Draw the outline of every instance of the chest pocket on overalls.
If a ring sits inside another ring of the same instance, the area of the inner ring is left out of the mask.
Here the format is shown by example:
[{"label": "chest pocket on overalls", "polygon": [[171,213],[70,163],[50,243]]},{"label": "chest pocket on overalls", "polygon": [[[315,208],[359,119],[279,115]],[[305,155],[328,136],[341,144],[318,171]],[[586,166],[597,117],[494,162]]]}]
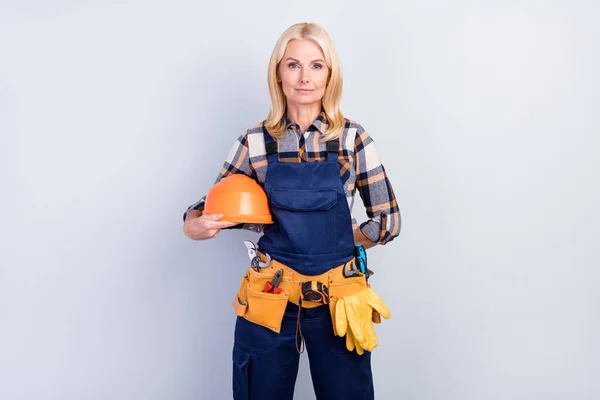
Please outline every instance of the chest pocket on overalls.
[{"label": "chest pocket on overalls", "polygon": [[270,198],[272,206],[278,208],[275,214],[286,220],[286,224],[281,225],[282,234],[277,243],[277,247],[283,251],[301,254],[310,254],[314,255],[325,254],[335,251],[338,239],[337,234],[336,217],[337,191],[333,189],[308,189],[304,190],[298,189],[274,188],[270,190]]}]

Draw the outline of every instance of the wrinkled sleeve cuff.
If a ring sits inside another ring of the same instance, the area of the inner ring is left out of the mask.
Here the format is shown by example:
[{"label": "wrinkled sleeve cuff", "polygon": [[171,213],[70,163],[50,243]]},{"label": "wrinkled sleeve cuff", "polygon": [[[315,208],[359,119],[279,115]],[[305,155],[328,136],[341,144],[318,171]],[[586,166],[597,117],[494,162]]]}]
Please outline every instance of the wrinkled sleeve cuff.
[{"label": "wrinkled sleeve cuff", "polygon": [[381,226],[379,222],[372,220],[368,220],[360,225],[360,229],[365,236],[370,240],[376,244],[379,240],[380,236]]},{"label": "wrinkled sleeve cuff", "polygon": [[188,212],[192,210],[197,210],[202,211],[204,208],[205,201],[206,195],[199,200],[193,204],[189,206],[183,215],[183,221],[185,222]]},{"label": "wrinkled sleeve cuff", "polygon": [[388,214],[383,211],[379,216],[379,222],[376,218],[368,220],[361,224],[360,228],[364,235],[376,244],[383,245],[391,241],[398,236],[400,228],[399,221],[394,228],[387,225],[390,220]]}]

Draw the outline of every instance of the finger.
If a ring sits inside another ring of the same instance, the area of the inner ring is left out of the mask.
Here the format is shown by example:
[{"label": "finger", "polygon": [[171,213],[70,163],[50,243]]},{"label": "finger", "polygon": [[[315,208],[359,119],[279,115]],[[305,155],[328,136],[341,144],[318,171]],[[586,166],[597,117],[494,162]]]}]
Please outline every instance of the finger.
[{"label": "finger", "polygon": [[220,220],[223,216],[225,214],[202,214],[200,218],[217,221],[218,220]]},{"label": "finger", "polygon": [[226,228],[234,226],[239,224],[238,222],[220,221],[214,223],[217,227],[222,228]]},{"label": "finger", "polygon": [[372,351],[377,345],[377,338],[372,321],[370,321],[363,326],[365,338],[365,343],[360,343],[363,344],[363,348],[369,351]]},{"label": "finger", "polygon": [[356,347],[357,354],[362,355],[364,352],[364,350],[360,343],[356,343],[358,342],[355,343]]},{"label": "finger", "polygon": [[364,352],[363,348],[360,343],[356,342],[356,341],[351,330],[349,329],[346,334],[346,346],[349,351],[354,351],[352,350],[356,349],[357,354],[362,355]]},{"label": "finger", "polygon": [[347,326],[347,319],[346,312],[344,304],[344,298],[338,300],[336,306],[335,319],[336,329],[337,335],[341,337],[346,334]]},{"label": "finger", "polygon": [[353,351],[355,347],[355,341],[350,329],[346,333],[346,347],[348,351]]},{"label": "finger", "polygon": [[347,316],[348,323],[349,327],[352,331],[355,338],[355,342],[363,342],[365,339],[363,331],[360,325],[360,304],[355,304],[356,299],[350,297],[350,301],[345,301],[345,309]]},{"label": "finger", "polygon": [[238,224],[239,223],[233,222],[228,222],[222,221],[224,222],[218,221],[208,220],[203,222],[207,228],[212,229],[221,229],[230,227]]},{"label": "finger", "polygon": [[379,301],[371,302],[369,302],[369,305],[381,315],[379,316],[385,317],[383,318],[387,319],[391,318],[391,312],[383,302],[380,298]]},{"label": "finger", "polygon": [[383,301],[380,296],[378,296],[375,292],[371,292],[368,297],[368,304],[375,310],[383,317],[387,319],[391,318],[391,313],[390,311]]},{"label": "finger", "polygon": [[337,299],[331,297],[329,305],[332,323],[333,330],[334,336],[339,336],[337,335],[336,324],[336,309]]}]

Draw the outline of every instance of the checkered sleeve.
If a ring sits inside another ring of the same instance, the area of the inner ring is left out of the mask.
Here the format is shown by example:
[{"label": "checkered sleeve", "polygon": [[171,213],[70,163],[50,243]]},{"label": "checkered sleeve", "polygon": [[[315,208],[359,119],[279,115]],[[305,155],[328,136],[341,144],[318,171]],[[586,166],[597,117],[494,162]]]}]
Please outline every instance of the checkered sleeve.
[{"label": "checkered sleeve", "polygon": [[[215,180],[214,184],[218,183],[222,178],[235,174],[244,174],[255,179],[255,174],[250,162],[249,154],[248,135],[247,130],[235,141],[226,159],[220,172]],[[245,229],[257,232],[262,232],[263,226],[259,224],[248,224],[239,224],[231,228],[224,228],[227,229]],[[192,210],[203,210],[206,196],[203,196],[202,198],[188,207],[183,216],[183,220],[185,221],[188,212]]]},{"label": "checkered sleeve", "polygon": [[392,240],[399,235],[401,224],[401,218],[399,208],[390,182],[380,159],[373,140],[362,127],[358,125],[354,146],[356,165],[356,186],[365,206],[368,220],[360,224],[360,228],[364,235],[374,242],[383,245]]}]

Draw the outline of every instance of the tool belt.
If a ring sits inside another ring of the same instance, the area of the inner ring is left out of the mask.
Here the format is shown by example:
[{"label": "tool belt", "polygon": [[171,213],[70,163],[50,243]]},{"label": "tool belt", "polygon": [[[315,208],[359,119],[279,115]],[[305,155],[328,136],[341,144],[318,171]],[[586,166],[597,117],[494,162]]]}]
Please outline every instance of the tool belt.
[{"label": "tool belt", "polygon": [[[335,306],[339,298],[357,293],[368,286],[365,274],[357,273],[353,276],[347,278],[344,274],[350,264],[355,262],[354,259],[320,275],[312,276],[302,275],[290,267],[275,260],[271,260],[269,264],[258,271],[254,268],[250,267],[242,279],[239,289],[232,304],[236,314],[250,321],[279,333],[283,317],[288,301],[302,308],[311,308],[328,304],[332,318],[334,318]],[[276,275],[282,269],[281,281],[278,286],[281,290],[277,292],[265,292]],[[263,262],[268,259],[263,253],[257,253]]]}]

